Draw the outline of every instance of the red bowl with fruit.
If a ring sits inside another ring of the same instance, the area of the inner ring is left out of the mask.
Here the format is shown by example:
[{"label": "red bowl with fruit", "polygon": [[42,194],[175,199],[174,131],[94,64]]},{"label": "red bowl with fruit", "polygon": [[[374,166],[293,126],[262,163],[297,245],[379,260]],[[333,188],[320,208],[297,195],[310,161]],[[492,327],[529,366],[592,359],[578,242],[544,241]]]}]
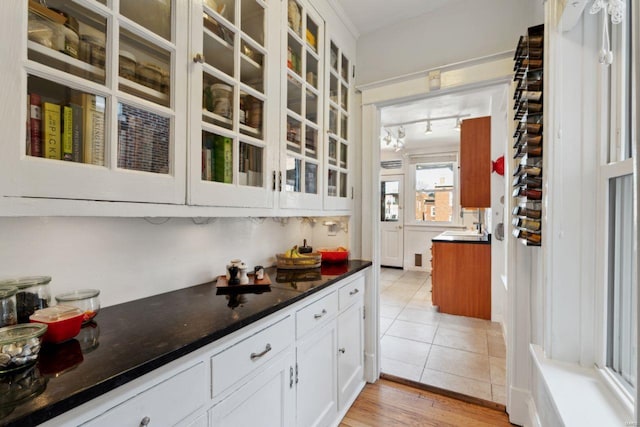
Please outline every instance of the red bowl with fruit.
[{"label": "red bowl with fruit", "polygon": [[334,249],[323,248],[317,251],[322,255],[322,261],[325,262],[334,263],[343,262],[347,260],[349,255],[349,251],[343,247],[339,247]]}]

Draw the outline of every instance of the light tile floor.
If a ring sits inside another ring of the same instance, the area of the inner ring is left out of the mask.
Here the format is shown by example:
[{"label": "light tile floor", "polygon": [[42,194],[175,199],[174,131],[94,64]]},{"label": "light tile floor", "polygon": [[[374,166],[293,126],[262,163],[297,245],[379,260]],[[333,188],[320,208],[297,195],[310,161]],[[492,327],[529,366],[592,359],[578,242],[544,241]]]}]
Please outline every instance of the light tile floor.
[{"label": "light tile floor", "polygon": [[506,351],[500,323],[474,318],[439,313],[431,302],[431,280],[428,273],[387,268],[381,268],[381,311],[380,326],[382,353],[382,372],[388,374],[505,405]]}]

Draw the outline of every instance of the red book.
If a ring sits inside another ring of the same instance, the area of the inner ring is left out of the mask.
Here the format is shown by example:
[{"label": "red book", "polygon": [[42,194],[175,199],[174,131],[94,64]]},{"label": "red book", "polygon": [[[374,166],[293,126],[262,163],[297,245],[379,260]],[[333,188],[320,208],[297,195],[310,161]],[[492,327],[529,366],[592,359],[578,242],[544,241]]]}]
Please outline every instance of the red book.
[{"label": "red book", "polygon": [[29,123],[30,127],[29,131],[30,135],[30,156],[42,157],[41,123],[41,99],[39,95],[31,92],[30,97],[30,114]]}]

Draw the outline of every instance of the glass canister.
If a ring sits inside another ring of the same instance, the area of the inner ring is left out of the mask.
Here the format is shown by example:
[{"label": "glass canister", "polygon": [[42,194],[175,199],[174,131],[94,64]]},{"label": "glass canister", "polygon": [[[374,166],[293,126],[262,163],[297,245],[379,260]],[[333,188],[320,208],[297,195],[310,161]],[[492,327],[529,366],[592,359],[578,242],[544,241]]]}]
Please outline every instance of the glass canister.
[{"label": "glass canister", "polygon": [[76,307],[80,309],[84,312],[83,323],[90,322],[97,314],[100,308],[99,296],[100,291],[96,289],[83,289],[61,294],[55,296],[57,303]]},{"label": "glass canister", "polygon": [[15,287],[5,287],[0,289],[0,327],[15,325],[17,322],[16,299],[16,294],[18,289]]},{"label": "glass canister", "polygon": [[39,309],[46,308],[50,305],[51,299],[49,284],[51,280],[51,276],[30,276],[1,280],[0,283],[0,288],[12,287],[16,287],[17,291],[15,295],[16,301],[16,305],[17,319],[18,323],[29,323],[29,316]]}]

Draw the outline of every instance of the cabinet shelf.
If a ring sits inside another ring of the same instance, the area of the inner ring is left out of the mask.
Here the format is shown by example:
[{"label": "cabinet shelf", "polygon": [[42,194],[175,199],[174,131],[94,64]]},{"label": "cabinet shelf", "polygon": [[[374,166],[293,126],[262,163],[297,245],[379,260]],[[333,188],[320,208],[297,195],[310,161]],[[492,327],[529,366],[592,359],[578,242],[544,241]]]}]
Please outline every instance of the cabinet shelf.
[{"label": "cabinet shelf", "polygon": [[158,91],[138,83],[122,77],[118,77],[118,82],[121,87],[124,87],[130,90],[136,95],[145,95],[163,103],[168,101],[169,97],[166,93]]},{"label": "cabinet shelf", "polygon": [[105,75],[105,69],[95,66],[52,49],[33,41],[28,40],[27,45],[29,50],[54,60],[67,64],[71,67],[94,74],[95,75],[103,78]]},{"label": "cabinet shelf", "polygon": [[202,110],[202,115],[209,118],[213,120],[224,124],[231,125],[233,124],[232,120],[218,114],[209,111],[205,109]]}]

